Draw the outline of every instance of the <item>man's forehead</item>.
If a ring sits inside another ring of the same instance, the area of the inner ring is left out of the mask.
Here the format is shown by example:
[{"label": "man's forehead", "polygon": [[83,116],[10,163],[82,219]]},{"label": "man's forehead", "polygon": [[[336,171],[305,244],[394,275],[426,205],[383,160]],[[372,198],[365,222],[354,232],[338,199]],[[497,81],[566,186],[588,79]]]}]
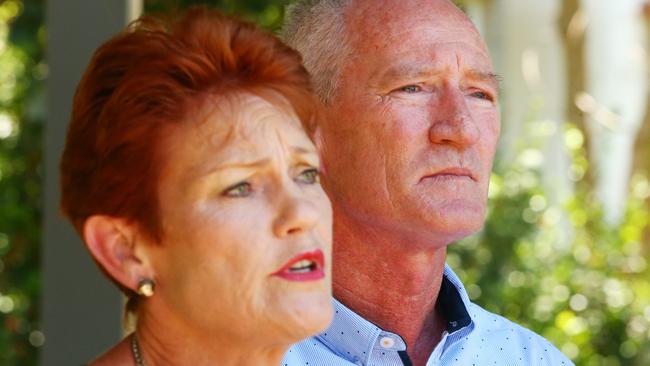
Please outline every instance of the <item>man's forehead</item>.
[{"label": "man's forehead", "polygon": [[414,17],[420,17],[424,15],[428,18],[438,21],[467,21],[471,24],[466,14],[449,0],[355,0],[350,3],[346,10],[346,15],[350,23],[369,22],[374,22],[384,25],[389,25],[398,21],[408,21]]},{"label": "man's forehead", "polygon": [[388,79],[393,76],[416,78],[422,76],[429,76],[433,73],[442,73],[458,69],[464,73],[472,72],[475,76],[483,74],[487,75],[493,71],[489,53],[483,41],[463,32],[458,32],[445,36],[447,32],[429,28],[416,26],[412,29],[396,30],[390,34],[385,34],[385,37],[376,37],[370,36],[364,40],[362,34],[352,45],[354,51],[351,66],[355,69],[359,67],[367,70],[373,74],[373,78]]},{"label": "man's forehead", "polygon": [[[385,81],[394,80],[413,80],[423,78],[432,78],[446,74],[449,70],[445,68],[438,68],[430,63],[410,62],[398,62],[389,65],[380,73],[376,75],[376,79]],[[482,65],[470,65],[462,71],[465,78],[472,79],[485,82],[498,89],[500,77],[492,71],[488,63]]]},{"label": "man's forehead", "polygon": [[[357,0],[347,10],[345,19],[349,40],[352,46],[358,50],[365,48],[375,48],[409,46],[411,42],[420,43],[442,41],[463,41],[474,44],[485,51],[485,44],[471,21],[463,12],[450,2],[446,0],[379,0],[375,1]],[[424,31],[428,31],[427,40],[417,36]]]}]

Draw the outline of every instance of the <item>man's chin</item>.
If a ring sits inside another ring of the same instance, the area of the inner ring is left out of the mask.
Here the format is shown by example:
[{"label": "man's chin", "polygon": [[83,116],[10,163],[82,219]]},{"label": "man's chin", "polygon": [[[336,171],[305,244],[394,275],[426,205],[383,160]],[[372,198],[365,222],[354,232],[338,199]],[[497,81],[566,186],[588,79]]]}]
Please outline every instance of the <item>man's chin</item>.
[{"label": "man's chin", "polygon": [[461,232],[456,232],[448,236],[449,240],[449,244],[452,244],[456,242],[471,236],[475,234],[481,230],[483,226],[478,226],[478,227],[466,230],[467,231]]},{"label": "man's chin", "polygon": [[445,247],[457,242],[470,236],[478,232],[480,228],[473,230],[449,232],[438,232],[437,235],[431,235],[432,244],[441,247]]},{"label": "man's chin", "polygon": [[480,231],[483,227],[485,220],[485,208],[476,206],[471,209],[464,208],[463,210],[445,209],[438,210],[433,214],[424,214],[420,216],[423,220],[420,221],[419,229],[433,241],[443,243],[442,245],[447,245],[472,235]]}]

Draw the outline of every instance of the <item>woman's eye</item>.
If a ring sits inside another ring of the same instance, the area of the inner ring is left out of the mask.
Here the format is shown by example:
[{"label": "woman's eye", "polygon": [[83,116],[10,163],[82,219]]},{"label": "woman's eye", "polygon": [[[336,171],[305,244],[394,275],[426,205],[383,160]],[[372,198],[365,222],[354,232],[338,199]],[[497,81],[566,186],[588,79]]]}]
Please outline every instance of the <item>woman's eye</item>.
[{"label": "woman's eye", "polygon": [[249,196],[252,192],[251,186],[250,183],[246,182],[242,182],[237,184],[226,189],[223,193],[224,196],[229,197],[244,197]]},{"label": "woman's eye", "polygon": [[310,184],[314,184],[319,182],[319,173],[317,169],[313,168],[309,169],[307,169],[301,172],[297,178],[297,181],[301,183]]},{"label": "woman's eye", "polygon": [[421,91],[422,89],[420,86],[416,85],[407,85],[397,89],[397,91],[408,93],[416,93]]}]

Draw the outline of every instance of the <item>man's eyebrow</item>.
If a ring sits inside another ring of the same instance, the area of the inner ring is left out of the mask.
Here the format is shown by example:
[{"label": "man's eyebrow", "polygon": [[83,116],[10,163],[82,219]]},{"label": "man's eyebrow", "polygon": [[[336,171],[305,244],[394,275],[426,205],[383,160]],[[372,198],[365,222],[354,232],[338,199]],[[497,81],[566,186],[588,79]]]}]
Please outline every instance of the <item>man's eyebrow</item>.
[{"label": "man's eyebrow", "polygon": [[427,76],[432,76],[440,73],[439,71],[433,70],[429,68],[424,68],[418,65],[407,63],[402,63],[391,67],[381,74],[380,80],[383,81],[392,80],[398,78],[405,78],[410,79],[422,77]]},{"label": "man's eyebrow", "polygon": [[488,82],[491,86],[498,90],[500,87],[500,82],[504,79],[499,75],[491,72],[471,71],[466,74],[471,78],[480,81]]},{"label": "man's eyebrow", "polygon": [[[423,77],[433,77],[444,72],[428,68],[424,68],[418,65],[407,63],[403,63],[391,67],[381,74],[380,82],[384,82],[402,78],[411,79],[415,79]],[[486,82],[496,89],[500,89],[500,83],[503,79],[500,75],[490,72],[471,70],[465,74],[475,80]]]}]

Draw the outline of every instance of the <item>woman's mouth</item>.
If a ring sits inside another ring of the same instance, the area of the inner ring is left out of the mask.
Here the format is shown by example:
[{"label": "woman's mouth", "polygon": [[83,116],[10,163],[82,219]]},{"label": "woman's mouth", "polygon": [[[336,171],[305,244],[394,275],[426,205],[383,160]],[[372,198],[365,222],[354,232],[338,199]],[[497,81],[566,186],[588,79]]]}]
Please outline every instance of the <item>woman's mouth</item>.
[{"label": "woman's mouth", "polygon": [[279,270],[272,274],[272,276],[276,276],[291,281],[312,281],[324,278],[324,253],[319,249],[301,253],[292,258],[283,265]]}]

